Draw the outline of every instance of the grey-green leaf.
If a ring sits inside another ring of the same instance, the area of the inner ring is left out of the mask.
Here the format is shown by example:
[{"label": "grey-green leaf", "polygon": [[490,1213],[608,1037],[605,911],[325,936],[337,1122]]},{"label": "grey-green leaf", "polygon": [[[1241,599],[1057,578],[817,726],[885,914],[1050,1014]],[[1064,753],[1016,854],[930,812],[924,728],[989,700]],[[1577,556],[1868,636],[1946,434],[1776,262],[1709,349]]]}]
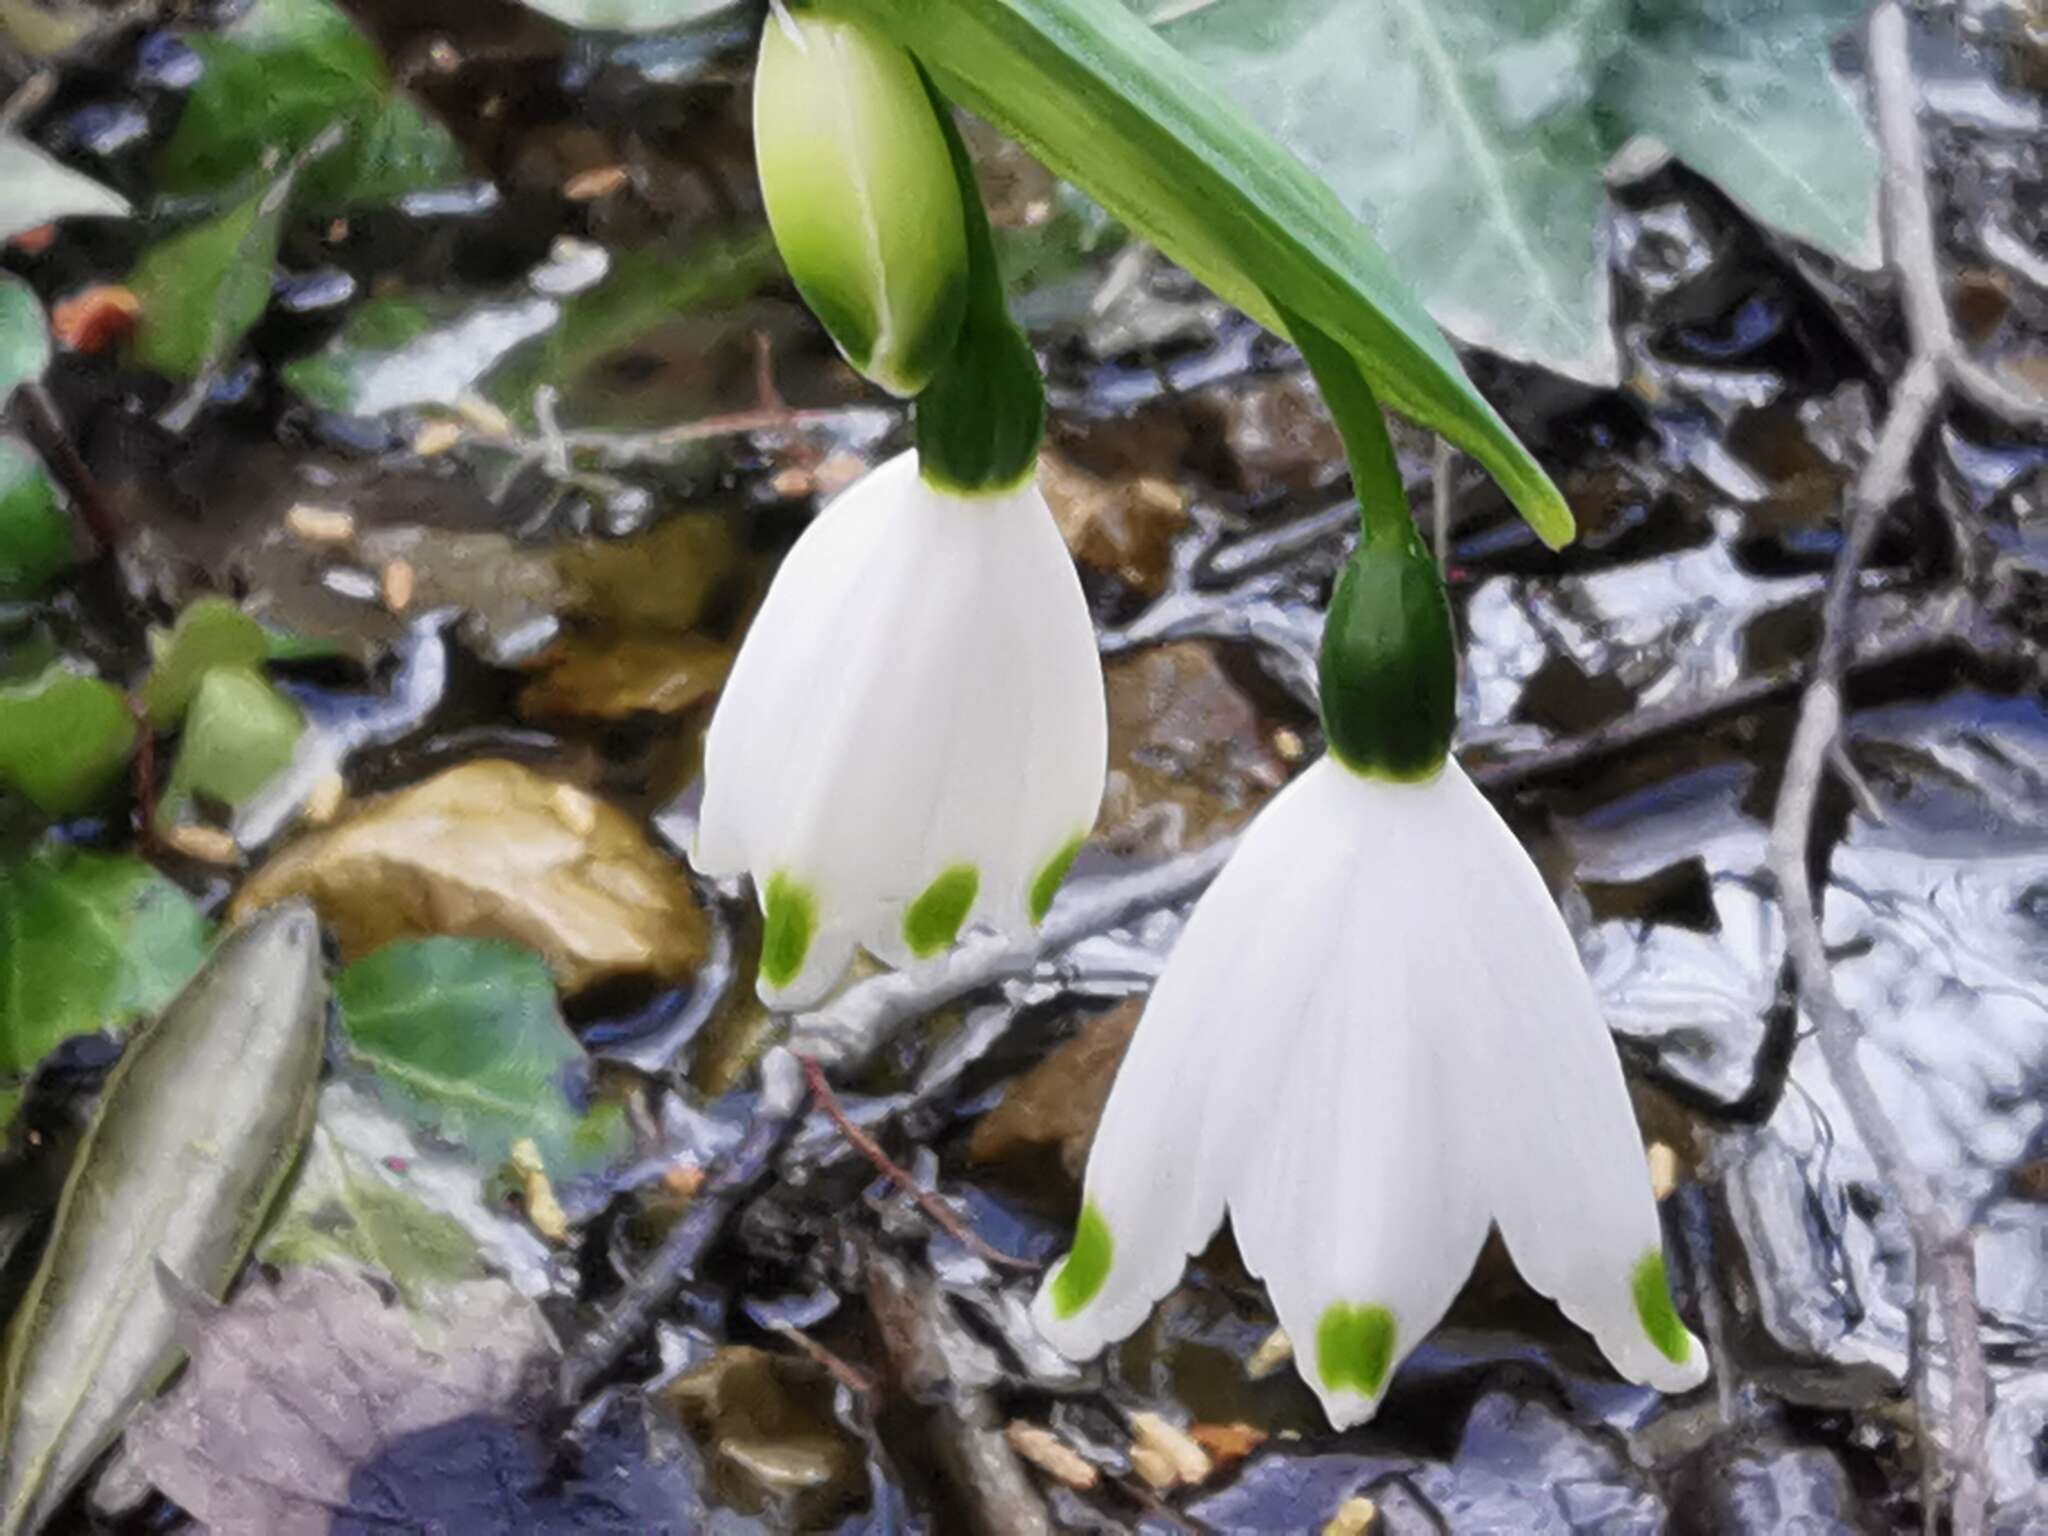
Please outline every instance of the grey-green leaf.
[{"label": "grey-green leaf", "polygon": [[124,217],[131,212],[130,205],[118,193],[67,167],[18,135],[0,133],[0,187],[6,187],[8,196],[0,209],[0,242],[23,232],[73,216]]},{"label": "grey-green leaf", "polygon": [[38,380],[46,369],[51,355],[47,319],[39,299],[23,282],[0,273],[0,408],[4,408],[18,386]]},{"label": "grey-green leaf", "polygon": [[489,1165],[503,1161],[516,1139],[533,1138],[550,1170],[559,1174],[601,1163],[622,1149],[624,1125],[615,1111],[586,1113],[570,1096],[586,1055],[560,1017],[553,980],[538,955],[501,941],[433,938],[390,944],[347,968],[336,980],[336,994],[351,1056],[373,1071],[388,1100],[410,1119]]},{"label": "grey-green leaf", "polygon": [[1867,0],[1802,0],[1796,4],[1763,4],[1756,0],[1690,0],[1684,5],[1637,4],[1635,19],[1602,91],[1603,105],[1633,132],[1655,136],[1762,220],[1861,266],[1875,266],[1880,258],[1877,211],[1880,163],[1859,103],[1828,64],[1830,43],[1865,15]]},{"label": "grey-green leaf", "polygon": [[1451,0],[1124,0],[1232,92],[1265,126],[1330,181],[1345,205],[1368,221],[1439,322],[1466,340],[1587,378],[1611,383],[1618,369],[1609,323],[1608,261],[1599,236],[1603,167],[1632,137],[1657,138],[1764,219],[1853,262],[1875,259],[1876,155],[1859,110],[1828,64],[1829,44],[1866,10],[1863,0]]},{"label": "grey-green leaf", "polygon": [[[1572,516],[1556,486],[1471,383],[1436,325],[1367,231],[1310,169],[1255,125],[1214,82],[1131,12],[1107,0],[820,0],[821,7],[878,25],[920,58],[947,96],[980,112],[1231,302],[1281,335],[1286,333],[1273,304],[1285,304],[1353,354],[1378,398],[1459,445],[1489,469],[1539,535],[1555,546],[1572,537]],[[1345,101],[1338,120],[1364,110],[1359,101]]]},{"label": "grey-green leaf", "polygon": [[113,1073],[60,1198],[48,1246],[7,1334],[0,1398],[0,1536],[18,1536],[43,1524],[122,1428],[131,1412],[156,1391],[182,1356],[174,1337],[175,1307],[157,1278],[160,1264],[187,1284],[217,1297],[227,1290],[310,1127],[324,1038],[325,998],[317,923],[303,903],[268,910],[231,935],[157,1022],[136,1040]]}]

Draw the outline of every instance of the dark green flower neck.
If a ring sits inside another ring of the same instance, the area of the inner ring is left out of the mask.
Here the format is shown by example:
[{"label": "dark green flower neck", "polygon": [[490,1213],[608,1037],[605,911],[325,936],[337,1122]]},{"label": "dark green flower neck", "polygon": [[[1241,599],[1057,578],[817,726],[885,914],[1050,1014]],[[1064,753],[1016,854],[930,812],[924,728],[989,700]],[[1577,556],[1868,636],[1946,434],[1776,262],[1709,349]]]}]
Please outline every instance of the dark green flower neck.
[{"label": "dark green flower neck", "polygon": [[1328,749],[1346,767],[1365,776],[1409,782],[1431,778],[1447,760],[1455,720],[1456,662],[1452,616],[1440,573],[1404,513],[1405,537],[1384,519],[1368,520],[1367,533],[1336,584],[1323,633],[1319,664],[1322,715]]}]

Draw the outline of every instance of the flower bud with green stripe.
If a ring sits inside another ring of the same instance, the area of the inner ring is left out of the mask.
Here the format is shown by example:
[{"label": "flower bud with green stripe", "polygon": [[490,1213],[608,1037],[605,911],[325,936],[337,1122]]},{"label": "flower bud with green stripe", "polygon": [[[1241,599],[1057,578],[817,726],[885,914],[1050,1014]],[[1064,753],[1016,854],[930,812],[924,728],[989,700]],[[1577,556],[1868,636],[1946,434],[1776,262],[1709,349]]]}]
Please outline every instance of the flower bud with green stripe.
[{"label": "flower bud with green stripe", "polygon": [[[1025,939],[1042,918],[1100,809],[1107,759],[1106,704],[1092,623],[1072,560],[1035,478],[1045,401],[1034,354],[1008,315],[972,170],[944,103],[910,67],[949,161],[966,227],[963,310],[950,346],[916,401],[916,447],[877,468],[829,504],[789,553],[746,637],[707,734],[705,796],[692,862],[708,875],[752,874],[766,917],[757,989],[773,1007],[807,1007],[839,981],[857,944],[892,965],[936,958],[973,924]],[[886,197],[894,183],[878,176],[869,196]]]},{"label": "flower bud with green stripe", "polygon": [[755,79],[754,122],[758,172],[771,228],[792,281],[852,365],[891,393],[910,398],[922,390],[953,350],[967,298],[966,219],[947,139],[915,62],[904,50],[856,22],[778,6],[765,23]]},{"label": "flower bud with green stripe", "polygon": [[1523,1275],[1590,1333],[1624,1377],[1672,1392],[1704,1380],[1706,1357],[1673,1308],[1645,1158],[1615,1049],[1569,934],[1529,856],[1449,753],[1455,690],[1452,620],[1438,571],[1417,537],[1379,411],[1351,361],[1293,316],[1289,323],[1343,429],[1364,514],[1362,542],[1332,595],[1319,669],[1328,751],[1266,806],[1189,920],[1122,1062],[1092,1147],[1075,1245],[1036,1298],[1036,1323],[1061,1352],[1083,1359],[1136,1329],[1228,1214],[1246,1265],[1265,1282],[1300,1371],[1340,1429],[1371,1418],[1397,1365],[1441,1319],[1496,1224]]}]

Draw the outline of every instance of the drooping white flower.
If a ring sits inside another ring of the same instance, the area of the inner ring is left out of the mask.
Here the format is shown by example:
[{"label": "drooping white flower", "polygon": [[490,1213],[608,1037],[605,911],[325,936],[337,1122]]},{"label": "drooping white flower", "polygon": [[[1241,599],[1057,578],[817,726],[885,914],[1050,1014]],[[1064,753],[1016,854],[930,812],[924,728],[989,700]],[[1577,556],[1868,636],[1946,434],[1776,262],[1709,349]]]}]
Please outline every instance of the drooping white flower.
[{"label": "drooping white flower", "polygon": [[766,918],[759,986],[764,1001],[794,1009],[818,1000],[841,976],[856,944],[897,966],[938,954],[972,923],[1023,936],[1040,920],[1098,813],[1106,770],[1106,704],[1092,624],[1068,550],[1035,481],[1000,494],[953,495],[926,484],[913,451],[880,466],[828,505],[788,555],[744,642],[707,736],[705,797],[692,862],[708,875],[752,874]]},{"label": "drooping white flower", "polygon": [[1229,1213],[1246,1265],[1265,1281],[1302,1373],[1340,1429],[1371,1417],[1395,1365],[1441,1320],[1495,1222],[1522,1274],[1591,1334],[1625,1377],[1672,1392],[1703,1381],[1707,1360],[1670,1302],[1654,1200],[1620,1065],[1570,937],[1530,859],[1454,760],[1418,783],[1366,775],[1326,756],[1274,799],[1191,917],[1122,1063],[1092,1148],[1076,1245],[1036,1298],[1038,1327],[1064,1354],[1083,1359],[1134,1330]]}]

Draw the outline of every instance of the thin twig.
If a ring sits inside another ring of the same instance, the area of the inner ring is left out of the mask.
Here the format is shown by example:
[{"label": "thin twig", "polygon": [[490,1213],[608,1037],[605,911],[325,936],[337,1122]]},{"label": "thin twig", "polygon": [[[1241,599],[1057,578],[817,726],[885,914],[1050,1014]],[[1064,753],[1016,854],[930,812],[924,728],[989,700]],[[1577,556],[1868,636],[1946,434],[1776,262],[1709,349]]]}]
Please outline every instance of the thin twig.
[{"label": "thin twig", "polygon": [[1433,552],[1440,571],[1448,567],[1450,549],[1450,528],[1453,500],[1456,449],[1447,439],[1439,437],[1435,448],[1431,481],[1433,529]]},{"label": "thin twig", "polygon": [[[1890,506],[1908,490],[1912,458],[1956,379],[1959,346],[1941,289],[1904,13],[1895,0],[1885,0],[1871,22],[1870,73],[1885,167],[1884,204],[1888,258],[1900,276],[1914,358],[1897,388],[1870,458],[1850,489],[1844,541],[1823,604],[1821,637],[1801,706],[1771,827],[1769,863],[1778,886],[1788,947],[1802,1005],[1815,1024],[1819,1046],[1853,1123],[1904,1214],[1916,1256],[1915,1314],[1940,1320],[1951,1363],[1946,1452],[1950,1475],[1950,1527],[1957,1536],[1982,1536],[1989,1497],[1986,1454],[1988,1388],[1969,1234],[1942,1206],[1930,1180],[1915,1162],[1860,1062],[1861,1027],[1835,989],[1808,857],[1820,791],[1843,727],[1843,673],[1853,646],[1854,609],[1862,569]],[[1915,1351],[1915,1399],[1928,1401],[1926,1349]],[[1924,1344],[1933,1329],[1919,1329]]]},{"label": "thin twig", "polygon": [[16,394],[14,409],[29,440],[66,493],[71,504],[101,553],[115,552],[126,539],[126,527],[97,478],[79,452],[52,397],[43,382],[32,380],[21,385]]},{"label": "thin twig", "polygon": [[932,1221],[985,1261],[995,1267],[1034,1271],[1042,1267],[1034,1261],[1016,1258],[993,1247],[972,1230],[936,1193],[923,1187],[872,1138],[848,1117],[818,1062],[812,1057],[799,1055],[814,1101],[849,1143],[886,1178],[908,1194]]},{"label": "thin twig", "polygon": [[0,106],[0,134],[16,131],[25,120],[41,109],[54,93],[56,81],[55,72],[46,67],[35,70]]}]

